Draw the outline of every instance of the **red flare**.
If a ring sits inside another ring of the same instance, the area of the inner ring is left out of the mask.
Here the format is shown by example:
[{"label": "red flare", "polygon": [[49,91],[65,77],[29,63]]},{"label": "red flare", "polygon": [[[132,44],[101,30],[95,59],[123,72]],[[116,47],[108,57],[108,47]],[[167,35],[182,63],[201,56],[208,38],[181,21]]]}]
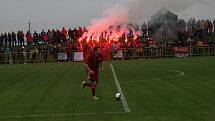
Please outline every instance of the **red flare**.
[{"label": "red flare", "polygon": [[128,41],[127,37],[125,40],[126,44]]},{"label": "red flare", "polygon": [[133,36],[135,37],[132,39],[136,40],[137,38],[137,36]]},{"label": "red flare", "polygon": [[97,36],[97,44],[99,41],[99,36]]},{"label": "red flare", "polygon": [[87,39],[87,42],[89,42],[90,38],[89,36]]},{"label": "red flare", "polygon": [[83,41],[82,40],[82,38],[79,38],[79,42]]}]

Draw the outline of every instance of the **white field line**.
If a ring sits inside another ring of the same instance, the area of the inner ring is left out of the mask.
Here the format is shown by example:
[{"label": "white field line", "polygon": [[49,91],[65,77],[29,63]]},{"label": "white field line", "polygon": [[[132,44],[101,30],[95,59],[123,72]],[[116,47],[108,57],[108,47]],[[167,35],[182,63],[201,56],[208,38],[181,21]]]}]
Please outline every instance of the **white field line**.
[{"label": "white field line", "polygon": [[133,81],[121,82],[121,84],[134,83],[142,82],[146,82],[156,80],[160,80],[164,79],[169,78],[181,77],[185,75],[185,73],[181,71],[175,70],[167,70],[169,71],[178,73],[178,75],[173,77],[171,76],[164,77],[160,78],[151,79],[143,80]]},{"label": "white field line", "polygon": [[100,113],[77,113],[63,114],[45,114],[47,115],[36,114],[32,115],[34,114],[30,115],[0,115],[0,118],[20,118],[35,117],[53,117],[68,116],[75,116],[90,115],[98,115],[113,114],[123,114],[127,112],[102,112]]},{"label": "white field line", "polygon": [[110,64],[111,69],[113,74],[116,85],[119,93],[121,93],[121,98],[124,109],[124,111],[128,113],[129,112],[131,112],[128,105],[122,90],[119,82],[116,74],[114,68],[112,64]]},{"label": "white field line", "polygon": [[185,73],[181,71],[175,70],[167,70],[170,71],[180,73],[180,74],[176,76],[179,77],[180,77],[185,75]]}]

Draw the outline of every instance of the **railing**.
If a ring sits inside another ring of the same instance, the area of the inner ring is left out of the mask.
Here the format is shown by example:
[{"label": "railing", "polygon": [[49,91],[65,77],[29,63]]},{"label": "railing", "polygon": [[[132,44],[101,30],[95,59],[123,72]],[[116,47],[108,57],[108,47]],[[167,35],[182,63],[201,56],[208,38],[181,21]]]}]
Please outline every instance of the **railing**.
[{"label": "railing", "polygon": [[159,58],[170,57],[174,57],[173,48],[142,48],[140,49],[123,49],[122,52],[123,50],[124,59],[131,59],[146,58]]},{"label": "railing", "polygon": [[[129,58],[133,59],[144,58],[172,58],[176,56],[174,52],[174,48],[172,47],[167,47],[163,48],[149,48],[137,49],[133,49],[127,50],[129,49],[123,49],[122,51],[125,59],[129,59]],[[192,56],[215,56],[215,46],[211,46],[213,47],[189,47],[189,52],[186,54],[191,57]]]},{"label": "railing", "polygon": [[54,62],[57,60],[57,53],[45,53],[41,52],[36,54],[28,52],[25,54],[24,55],[21,51],[20,53],[16,52],[14,53],[8,54],[4,53],[0,53],[0,63],[3,64],[14,64],[29,63],[39,63]]},{"label": "railing", "polygon": [[[4,53],[0,53],[0,64],[14,64],[33,63],[48,63],[62,61],[62,60],[58,60],[58,53],[49,52],[43,51],[37,53],[35,52],[24,52]],[[123,59],[132,59],[151,58],[172,58],[176,56],[174,52],[174,48],[172,47],[167,47],[163,48],[152,48],[134,49],[122,49]],[[189,47],[189,53],[187,53],[187,56],[215,56],[215,46],[210,46],[212,47]],[[72,52],[69,56],[73,57],[74,52]],[[109,53],[110,55],[113,53]],[[65,61],[67,61],[68,60],[63,60]]]}]

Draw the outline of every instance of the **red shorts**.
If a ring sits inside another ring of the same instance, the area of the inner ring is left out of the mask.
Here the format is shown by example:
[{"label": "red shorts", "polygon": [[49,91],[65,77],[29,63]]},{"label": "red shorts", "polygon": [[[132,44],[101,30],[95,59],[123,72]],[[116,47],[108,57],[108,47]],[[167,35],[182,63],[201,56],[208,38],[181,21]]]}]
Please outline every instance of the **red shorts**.
[{"label": "red shorts", "polygon": [[94,81],[98,82],[98,72],[93,71],[95,72],[92,74],[90,74],[90,81],[94,82]]}]

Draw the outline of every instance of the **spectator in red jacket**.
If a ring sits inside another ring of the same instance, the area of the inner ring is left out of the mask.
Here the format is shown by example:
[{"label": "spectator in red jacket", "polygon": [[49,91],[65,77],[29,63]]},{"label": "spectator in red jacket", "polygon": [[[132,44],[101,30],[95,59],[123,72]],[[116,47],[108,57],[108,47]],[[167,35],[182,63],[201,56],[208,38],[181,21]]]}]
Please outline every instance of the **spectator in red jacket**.
[{"label": "spectator in red jacket", "polygon": [[43,36],[43,40],[45,44],[48,44],[49,42],[49,38],[48,33],[45,33]]}]

